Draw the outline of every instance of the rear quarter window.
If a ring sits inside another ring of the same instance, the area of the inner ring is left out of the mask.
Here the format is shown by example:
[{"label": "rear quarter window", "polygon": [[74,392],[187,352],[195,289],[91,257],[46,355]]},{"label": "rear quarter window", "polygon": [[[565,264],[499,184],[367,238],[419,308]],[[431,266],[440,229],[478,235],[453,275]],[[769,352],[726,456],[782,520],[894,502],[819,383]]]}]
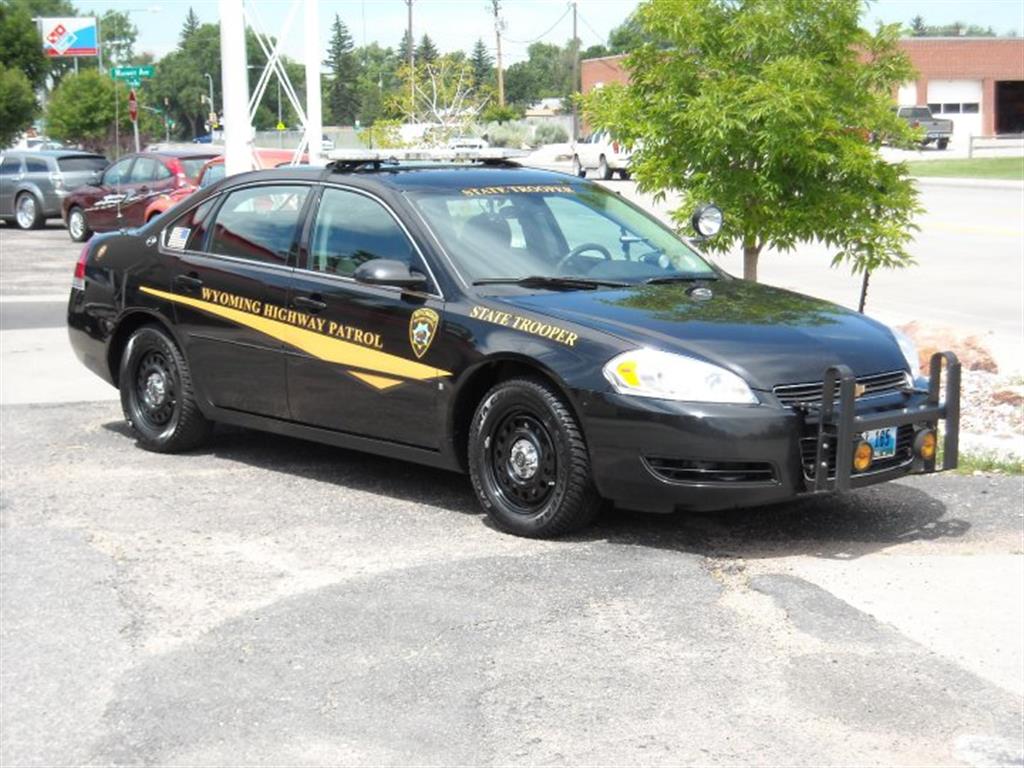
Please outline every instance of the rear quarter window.
[{"label": "rear quarter window", "polygon": [[101,157],[66,157],[57,160],[58,167],[61,172],[90,172],[101,171],[105,169],[107,165],[106,159]]},{"label": "rear quarter window", "polygon": [[49,173],[49,167],[45,158],[25,158],[25,169],[26,173]]}]

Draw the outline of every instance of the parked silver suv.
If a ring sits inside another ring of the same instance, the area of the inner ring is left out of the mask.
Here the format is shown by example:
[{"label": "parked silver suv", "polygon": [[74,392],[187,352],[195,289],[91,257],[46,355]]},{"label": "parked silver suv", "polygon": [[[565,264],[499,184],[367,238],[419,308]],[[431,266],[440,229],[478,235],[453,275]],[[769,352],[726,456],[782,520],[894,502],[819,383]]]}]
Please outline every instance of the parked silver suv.
[{"label": "parked silver suv", "polygon": [[6,222],[14,222],[22,229],[33,229],[41,226],[47,218],[60,218],[63,198],[76,187],[94,182],[109,163],[104,156],[76,150],[5,150],[0,155],[0,219]]}]

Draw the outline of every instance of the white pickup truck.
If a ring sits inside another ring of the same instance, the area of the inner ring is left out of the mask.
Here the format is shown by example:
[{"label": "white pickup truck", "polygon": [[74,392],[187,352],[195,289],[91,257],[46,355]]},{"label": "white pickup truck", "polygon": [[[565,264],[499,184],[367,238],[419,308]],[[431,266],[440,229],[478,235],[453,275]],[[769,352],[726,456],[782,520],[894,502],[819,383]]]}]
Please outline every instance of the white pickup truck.
[{"label": "white pickup truck", "polygon": [[576,142],[572,146],[573,156],[572,160],[573,172],[577,176],[586,177],[588,171],[593,170],[597,172],[597,178],[609,180],[617,171],[622,179],[629,179],[630,149],[612,138],[608,132],[602,130]]}]

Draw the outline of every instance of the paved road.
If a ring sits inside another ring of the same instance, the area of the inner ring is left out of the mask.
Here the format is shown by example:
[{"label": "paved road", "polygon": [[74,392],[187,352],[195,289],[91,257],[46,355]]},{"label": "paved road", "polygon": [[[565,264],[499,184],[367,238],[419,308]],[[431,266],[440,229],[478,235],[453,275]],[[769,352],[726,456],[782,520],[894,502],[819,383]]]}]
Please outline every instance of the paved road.
[{"label": "paved road", "polygon": [[0,228],[0,700],[0,764],[260,764],[475,763],[995,765],[1021,765],[1024,682],[1024,524],[1020,478],[942,476],[905,481],[848,495],[722,515],[657,517],[616,512],[579,538],[536,543],[502,535],[485,525],[464,477],[278,437],[223,428],[205,451],[173,458],[139,451],[126,430],[114,393],[72,360],[60,321],[76,250],[60,229],[25,235]]}]

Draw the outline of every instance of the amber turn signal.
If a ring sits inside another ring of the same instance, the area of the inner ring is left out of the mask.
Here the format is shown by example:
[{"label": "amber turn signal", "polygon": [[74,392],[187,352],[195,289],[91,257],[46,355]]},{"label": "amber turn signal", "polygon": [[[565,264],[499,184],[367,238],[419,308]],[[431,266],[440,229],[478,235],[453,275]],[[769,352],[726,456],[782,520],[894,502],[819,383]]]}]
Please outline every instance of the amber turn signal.
[{"label": "amber turn signal", "polygon": [[918,432],[915,437],[914,444],[914,448],[916,455],[925,460],[929,461],[935,458],[937,446],[937,436],[935,430],[931,429],[925,429]]},{"label": "amber turn signal", "polygon": [[866,471],[871,466],[873,459],[873,450],[870,444],[865,441],[859,441],[855,448],[853,459],[853,467],[855,471],[860,472]]}]

